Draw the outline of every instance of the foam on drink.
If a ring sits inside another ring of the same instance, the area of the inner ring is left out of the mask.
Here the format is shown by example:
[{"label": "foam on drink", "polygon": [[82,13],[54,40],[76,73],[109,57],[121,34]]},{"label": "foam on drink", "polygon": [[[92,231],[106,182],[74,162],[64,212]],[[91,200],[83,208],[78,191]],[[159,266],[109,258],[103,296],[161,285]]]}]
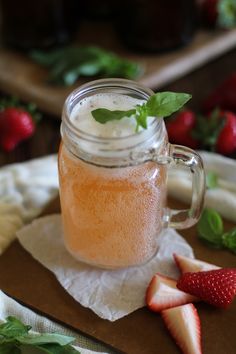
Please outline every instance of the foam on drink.
[{"label": "foam on drink", "polygon": [[[125,117],[120,120],[116,120],[110,121],[105,124],[101,124],[94,119],[90,112],[98,108],[105,108],[111,110],[129,110],[134,108],[135,106],[143,104],[145,101],[131,97],[127,95],[108,93],[104,94],[100,93],[83,99],[76,105],[72,111],[71,116],[71,120],[74,125],[81,130],[86,133],[94,135],[98,137],[106,138],[119,137],[124,137],[135,134],[136,125],[136,121],[134,117]],[[153,118],[149,118],[148,120],[150,123]]]}]

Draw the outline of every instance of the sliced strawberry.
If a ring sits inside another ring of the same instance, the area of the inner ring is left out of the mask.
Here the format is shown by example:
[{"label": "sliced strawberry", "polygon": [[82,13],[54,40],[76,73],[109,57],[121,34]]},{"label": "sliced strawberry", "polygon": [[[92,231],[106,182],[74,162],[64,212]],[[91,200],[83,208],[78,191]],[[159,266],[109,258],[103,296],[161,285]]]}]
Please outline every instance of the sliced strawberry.
[{"label": "sliced strawberry", "polygon": [[176,284],[176,280],[169,278],[157,273],[153,277],[147,289],[146,296],[146,302],[148,307],[155,312],[159,312],[165,309],[199,300],[197,298],[188,294],[177,289]]},{"label": "sliced strawberry", "polygon": [[181,290],[198,297],[204,301],[208,303],[218,307],[225,308],[229,306],[233,300],[236,293],[236,268],[226,268],[222,269],[212,270],[201,272],[192,272],[184,273],[178,281],[176,286]]},{"label": "sliced strawberry", "polygon": [[194,259],[180,255],[176,254],[173,254],[174,259],[177,266],[182,273],[191,272],[207,271],[208,270],[219,269],[221,268],[215,265],[203,261],[197,260],[199,259]]},{"label": "sliced strawberry", "polygon": [[162,311],[161,315],[168,329],[175,340],[177,344],[181,349],[184,354],[202,354],[201,341],[201,329],[200,320],[196,309],[193,304],[187,304],[180,306],[176,307]]}]

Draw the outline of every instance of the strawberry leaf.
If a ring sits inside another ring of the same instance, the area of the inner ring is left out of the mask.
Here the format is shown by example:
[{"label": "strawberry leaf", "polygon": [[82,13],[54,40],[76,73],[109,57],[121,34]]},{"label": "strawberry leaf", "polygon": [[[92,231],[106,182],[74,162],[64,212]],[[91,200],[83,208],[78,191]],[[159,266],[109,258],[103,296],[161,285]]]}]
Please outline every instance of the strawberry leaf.
[{"label": "strawberry leaf", "polygon": [[217,24],[219,27],[228,29],[232,28],[236,26],[236,1],[234,0],[221,0],[217,2],[217,9],[218,13]]}]

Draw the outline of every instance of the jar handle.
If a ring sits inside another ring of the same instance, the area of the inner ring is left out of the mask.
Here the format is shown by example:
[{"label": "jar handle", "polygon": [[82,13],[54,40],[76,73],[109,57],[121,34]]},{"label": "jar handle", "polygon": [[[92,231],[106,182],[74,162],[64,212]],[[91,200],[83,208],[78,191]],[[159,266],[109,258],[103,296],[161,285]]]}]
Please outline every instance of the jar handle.
[{"label": "jar handle", "polygon": [[177,210],[166,208],[166,212],[164,216],[164,220],[165,226],[177,229],[181,229],[188,228],[194,225],[198,220],[200,216],[204,201],[205,185],[205,174],[201,157],[196,152],[189,148],[182,146],[169,144],[169,155],[172,161],[176,165],[183,166],[187,167],[190,171],[192,176],[192,193],[191,204],[190,209],[182,210]]}]

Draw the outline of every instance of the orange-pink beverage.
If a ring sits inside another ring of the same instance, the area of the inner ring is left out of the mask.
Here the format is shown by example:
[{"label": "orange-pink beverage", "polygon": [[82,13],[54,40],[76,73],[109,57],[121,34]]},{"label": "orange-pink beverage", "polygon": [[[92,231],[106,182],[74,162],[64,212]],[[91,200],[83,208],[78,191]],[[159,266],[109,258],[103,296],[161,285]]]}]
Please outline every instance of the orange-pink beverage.
[{"label": "orange-pink beverage", "polygon": [[66,102],[63,113],[62,128],[62,142],[59,154],[59,164],[60,194],[65,245],[70,253],[77,259],[86,263],[107,268],[119,268],[143,264],[153,257],[157,250],[157,237],[163,226],[163,217],[166,195],[166,165],[162,165],[150,160],[149,149],[164,153],[167,145],[166,132],[163,121],[152,118],[148,118],[148,130],[141,129],[136,133],[136,121],[133,117],[110,121],[104,124],[96,122],[92,116],[91,111],[97,108],[105,108],[111,110],[128,110],[144,102],[149,95],[149,91],[138,95],[131,94],[121,91],[119,81],[116,89],[107,87],[100,92],[97,88],[92,90],[88,85],[88,91],[81,89],[72,94]]},{"label": "orange-pink beverage", "polygon": [[[194,225],[200,217],[204,199],[205,178],[202,160],[197,153],[186,147],[169,144],[164,122],[160,117],[147,117],[147,129],[137,128],[137,123],[133,113],[133,109],[147,101],[153,92],[137,83],[126,80],[116,79],[105,79],[91,82],[84,85],[72,92],[68,97],[64,105],[61,128],[62,142],[59,153],[59,175],[64,241],[69,252],[78,260],[95,266],[114,269],[144,264],[154,256],[158,248],[158,236],[164,227],[172,227],[182,229]],[[170,163],[178,168],[182,166],[189,171],[192,176],[192,199],[190,209],[180,210],[172,210],[166,207],[167,167]],[[99,122],[94,119],[92,111],[101,108]],[[105,109],[113,111],[112,116],[113,120],[106,119],[107,114]],[[132,112],[128,117],[123,115],[127,110]],[[118,119],[121,113],[124,117]]]},{"label": "orange-pink beverage", "polygon": [[97,167],[74,157],[63,144],[60,150],[60,165],[59,163],[61,203],[64,228],[65,243],[67,248],[77,259],[94,265],[112,268],[141,264],[149,260],[157,250],[157,236],[162,226],[162,220],[163,206],[165,201],[166,167],[160,166],[153,162],[148,162],[137,166],[116,168]]}]

